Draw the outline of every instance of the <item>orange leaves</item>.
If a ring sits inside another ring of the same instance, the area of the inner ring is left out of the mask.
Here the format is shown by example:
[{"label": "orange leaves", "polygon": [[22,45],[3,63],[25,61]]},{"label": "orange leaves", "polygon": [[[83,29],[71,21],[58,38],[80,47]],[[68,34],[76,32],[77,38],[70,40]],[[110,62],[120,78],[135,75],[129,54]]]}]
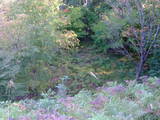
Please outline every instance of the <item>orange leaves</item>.
[{"label": "orange leaves", "polygon": [[66,13],[70,12],[70,10],[68,9],[64,9],[63,12]]}]

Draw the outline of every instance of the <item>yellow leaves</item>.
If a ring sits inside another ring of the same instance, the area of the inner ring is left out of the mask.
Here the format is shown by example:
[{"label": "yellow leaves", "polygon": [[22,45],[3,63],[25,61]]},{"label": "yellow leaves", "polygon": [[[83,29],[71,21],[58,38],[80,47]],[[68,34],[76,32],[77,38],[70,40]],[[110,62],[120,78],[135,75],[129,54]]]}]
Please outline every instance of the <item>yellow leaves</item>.
[{"label": "yellow leaves", "polygon": [[98,72],[95,74],[104,75],[109,75],[113,73],[113,71],[100,71],[102,72]]},{"label": "yellow leaves", "polygon": [[127,30],[123,31],[122,34],[123,37],[133,37],[134,35],[132,31],[132,28],[127,28]]},{"label": "yellow leaves", "polygon": [[60,17],[60,22],[65,25],[66,25],[70,24],[69,19],[66,17]]},{"label": "yellow leaves", "polygon": [[77,33],[76,35],[73,31],[68,31],[63,35],[67,38],[70,38],[77,37]]},{"label": "yellow leaves", "polygon": [[155,7],[156,8],[160,8],[159,2],[160,2],[159,0],[147,0],[146,2],[142,4],[142,6],[143,8],[148,9]]},{"label": "yellow leaves", "polygon": [[102,6],[98,5],[94,8],[100,8]]},{"label": "yellow leaves", "polygon": [[45,71],[49,71],[49,68],[48,67],[44,67],[43,70]]},{"label": "yellow leaves", "polygon": [[128,61],[128,58],[124,57],[123,57],[119,59],[119,61],[124,62]]},{"label": "yellow leaves", "polygon": [[105,15],[101,15],[102,20],[106,21],[110,21],[109,17]]},{"label": "yellow leaves", "polygon": [[62,48],[68,49],[73,48],[74,48],[79,45],[79,41],[80,42],[78,38],[77,40],[77,35],[72,31],[64,31],[66,32],[60,35],[60,39],[56,40],[56,43]]}]

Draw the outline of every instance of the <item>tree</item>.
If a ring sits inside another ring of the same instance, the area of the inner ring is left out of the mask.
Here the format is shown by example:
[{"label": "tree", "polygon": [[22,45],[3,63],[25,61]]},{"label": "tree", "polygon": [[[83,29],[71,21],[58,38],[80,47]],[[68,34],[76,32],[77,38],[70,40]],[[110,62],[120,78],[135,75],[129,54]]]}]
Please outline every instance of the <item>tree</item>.
[{"label": "tree", "polygon": [[[133,57],[133,52],[138,56],[138,60],[136,70],[136,80],[141,83],[140,77],[143,71],[143,68],[148,58],[148,57],[153,51],[159,43],[160,23],[159,18],[160,20],[160,1],[158,0],[117,0],[113,1],[109,0],[106,0],[107,4],[109,4],[112,8],[113,12],[112,13],[112,18],[116,19],[115,18],[119,21],[123,21],[122,23],[121,30],[121,34],[120,34],[122,38],[123,36],[127,37],[127,41],[123,41],[123,47],[121,47],[130,58]],[[110,19],[111,26],[113,26],[114,22]],[[121,24],[116,22],[115,20],[115,24]],[[132,49],[132,53],[131,54],[130,48]],[[111,18],[110,15],[109,18]]]},{"label": "tree", "polygon": [[160,25],[159,21],[158,21],[160,17],[159,13],[160,11],[157,5],[160,5],[160,2],[156,1],[145,1],[145,4],[144,4],[139,0],[135,0],[135,2],[137,9],[140,28],[140,32],[139,30],[138,33],[134,27],[132,27],[132,31],[134,34],[135,38],[138,42],[137,49],[138,47],[139,61],[137,67],[136,74],[136,78],[137,82],[143,82],[139,79],[143,69],[144,65],[149,55],[153,50],[154,49],[156,44],[158,44],[158,39],[160,31]]}]

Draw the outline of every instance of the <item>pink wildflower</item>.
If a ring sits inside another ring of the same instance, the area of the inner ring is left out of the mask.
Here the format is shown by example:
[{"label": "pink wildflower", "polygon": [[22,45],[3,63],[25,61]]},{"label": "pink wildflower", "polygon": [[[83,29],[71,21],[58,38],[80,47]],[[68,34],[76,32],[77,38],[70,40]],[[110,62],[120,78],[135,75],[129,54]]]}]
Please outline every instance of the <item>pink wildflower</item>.
[{"label": "pink wildflower", "polygon": [[77,105],[73,103],[73,97],[68,97],[64,99],[63,98],[59,100],[65,107],[69,109],[73,109],[73,110],[77,108]]},{"label": "pink wildflower", "polygon": [[125,92],[126,88],[121,85],[117,85],[119,86],[112,87],[104,88],[105,91],[112,95],[116,95],[116,94]]},{"label": "pink wildflower", "polygon": [[92,104],[94,108],[98,109],[102,108],[107,100],[107,97],[103,96],[97,96],[99,97],[95,97],[97,98],[95,99],[90,103]]}]

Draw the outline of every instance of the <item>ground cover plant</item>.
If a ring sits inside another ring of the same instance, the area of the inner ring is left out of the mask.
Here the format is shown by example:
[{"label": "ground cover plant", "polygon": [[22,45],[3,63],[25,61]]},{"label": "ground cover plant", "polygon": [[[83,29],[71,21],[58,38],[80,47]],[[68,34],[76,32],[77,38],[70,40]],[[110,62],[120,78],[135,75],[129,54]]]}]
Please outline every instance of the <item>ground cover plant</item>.
[{"label": "ground cover plant", "polygon": [[37,100],[27,99],[22,101],[16,102],[11,103],[10,101],[2,102],[0,104],[0,112],[1,120],[85,120],[142,120],[160,120],[160,99],[159,90],[160,80],[157,78],[149,78],[144,80],[144,84],[136,84],[136,81],[126,81],[126,85],[118,84],[115,82],[109,82],[102,87],[98,87],[95,91],[83,90],[74,96],[60,96],[54,92],[50,90],[42,95],[41,99]]}]

